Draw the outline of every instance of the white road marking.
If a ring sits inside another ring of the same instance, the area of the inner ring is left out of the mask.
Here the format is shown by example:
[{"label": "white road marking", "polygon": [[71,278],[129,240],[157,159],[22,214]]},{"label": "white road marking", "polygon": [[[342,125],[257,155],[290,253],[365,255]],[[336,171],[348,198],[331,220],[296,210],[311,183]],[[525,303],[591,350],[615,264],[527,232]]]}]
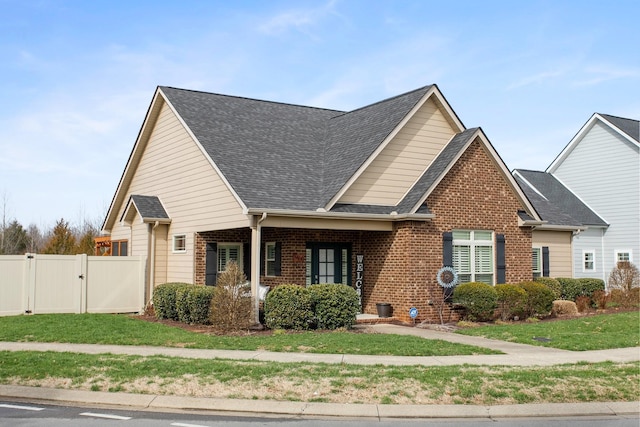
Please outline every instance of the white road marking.
[{"label": "white road marking", "polygon": [[171,426],[180,427],[207,427],[207,426],[191,424],[181,423],[172,423]]},{"label": "white road marking", "polygon": [[46,409],[44,408],[33,407],[16,405],[4,404],[0,404],[0,407],[12,409],[16,409],[34,411],[40,411]]},{"label": "white road marking", "polygon": [[78,415],[90,417],[101,418],[117,420],[130,420],[131,418],[132,417],[119,416],[117,415],[105,414],[87,412],[81,413]]}]

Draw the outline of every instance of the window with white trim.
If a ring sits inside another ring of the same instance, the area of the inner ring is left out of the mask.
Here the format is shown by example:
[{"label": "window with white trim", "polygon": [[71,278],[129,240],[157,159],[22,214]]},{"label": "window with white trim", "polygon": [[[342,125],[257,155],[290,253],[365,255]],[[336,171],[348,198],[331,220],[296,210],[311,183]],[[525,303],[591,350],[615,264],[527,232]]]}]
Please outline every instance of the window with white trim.
[{"label": "window with white trim", "polygon": [[583,251],[583,271],[587,272],[588,271],[595,271],[595,251]]},{"label": "window with white trim", "polygon": [[616,264],[619,262],[625,261],[632,262],[632,259],[631,250],[616,250],[615,253],[615,260],[614,260]]},{"label": "window with white trim", "polygon": [[481,230],[453,230],[453,266],[457,271],[460,283],[471,282],[482,282],[493,285],[494,283],[494,251],[493,232]]},{"label": "window with white trim", "polygon": [[276,275],[276,242],[267,242],[265,245],[265,270],[266,276],[272,277]]},{"label": "window with white trim", "polygon": [[533,278],[542,277],[543,273],[542,256],[542,247],[532,247],[532,264]]},{"label": "window with white trim", "polygon": [[226,271],[227,266],[231,261],[235,261],[242,272],[243,265],[242,260],[242,243],[218,243],[218,272]]},{"label": "window with white trim", "polygon": [[186,251],[186,235],[184,234],[176,234],[178,235],[173,235],[173,244],[172,251],[175,253],[185,253]]}]

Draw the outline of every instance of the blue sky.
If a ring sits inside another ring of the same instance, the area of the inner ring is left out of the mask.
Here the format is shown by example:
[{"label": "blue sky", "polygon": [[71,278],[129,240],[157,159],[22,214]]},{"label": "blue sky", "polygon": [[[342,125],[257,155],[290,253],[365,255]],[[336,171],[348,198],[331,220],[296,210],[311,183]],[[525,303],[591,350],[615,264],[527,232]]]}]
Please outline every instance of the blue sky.
[{"label": "blue sky", "polygon": [[509,168],[544,169],[594,112],[640,119],[640,2],[634,1],[445,1],[415,0],[134,1],[0,0],[0,88],[0,207],[26,227],[30,222],[46,228],[62,217],[73,223],[99,218],[105,214],[134,143],[157,84],[312,106],[349,110],[435,82],[467,128],[481,126]]}]

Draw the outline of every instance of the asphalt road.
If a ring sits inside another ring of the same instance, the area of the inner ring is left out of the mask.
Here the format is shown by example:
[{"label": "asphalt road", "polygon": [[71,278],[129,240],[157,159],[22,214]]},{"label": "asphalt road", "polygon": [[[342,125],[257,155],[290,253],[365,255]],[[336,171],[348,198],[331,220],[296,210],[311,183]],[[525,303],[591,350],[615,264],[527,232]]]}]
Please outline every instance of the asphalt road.
[{"label": "asphalt road", "polygon": [[636,417],[607,416],[601,417],[542,418],[506,419],[425,420],[371,419],[354,420],[344,419],[305,419],[289,417],[246,417],[188,412],[160,412],[117,410],[117,409],[76,406],[43,405],[35,403],[0,401],[0,426],[15,426],[44,427],[59,426],[70,427],[79,426],[100,427],[104,426],[151,427],[216,427],[220,426],[249,427],[282,425],[288,427],[363,427],[373,425],[384,427],[413,426],[454,427],[490,426],[502,427],[638,427],[640,420]]}]

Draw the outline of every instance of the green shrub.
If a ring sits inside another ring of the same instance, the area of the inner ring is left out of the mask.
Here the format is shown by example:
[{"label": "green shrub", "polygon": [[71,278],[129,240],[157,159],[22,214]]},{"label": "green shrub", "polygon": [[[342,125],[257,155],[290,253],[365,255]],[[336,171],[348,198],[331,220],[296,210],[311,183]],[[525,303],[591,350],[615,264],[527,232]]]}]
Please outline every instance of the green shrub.
[{"label": "green shrub", "polygon": [[158,285],[154,288],[153,299],[152,297],[155,315],[158,319],[164,319],[179,320],[176,305],[176,294],[177,290],[186,286],[190,286],[189,284],[183,283],[171,282]]},{"label": "green shrub", "polygon": [[493,316],[495,310],[497,306],[497,293],[494,287],[485,283],[478,282],[462,283],[455,287],[453,294],[453,302],[462,306],[465,308],[465,316],[468,320],[477,321],[490,320]]},{"label": "green shrub", "polygon": [[235,262],[230,262],[225,271],[219,274],[217,282],[210,305],[210,319],[212,324],[219,329],[226,331],[236,331],[248,329],[254,321],[253,314],[251,287],[244,274]]},{"label": "green shrub", "polygon": [[554,294],[556,299],[560,299],[562,296],[562,286],[558,280],[553,278],[547,277],[537,277],[535,281],[543,284],[550,288]]},{"label": "green shrub", "polygon": [[271,329],[289,329],[304,330],[309,329],[313,321],[313,314],[310,293],[307,288],[298,285],[288,284],[277,286],[268,293],[264,303],[265,321],[267,327]]},{"label": "green shrub", "polygon": [[525,306],[525,314],[527,317],[542,316],[546,316],[551,312],[553,303],[556,298],[552,290],[542,283],[534,282],[522,282],[518,284],[526,293],[527,295]]},{"label": "green shrub", "polygon": [[352,287],[341,284],[317,284],[306,288],[309,290],[316,326],[321,329],[328,329],[349,328],[353,325],[356,316],[360,310],[359,299],[356,291]]},{"label": "green shrub", "polygon": [[191,287],[196,285],[187,285],[176,289],[175,296],[176,304],[177,320],[183,323],[190,324],[190,308],[188,304],[188,295]]},{"label": "green shrub", "polygon": [[562,299],[567,300],[576,301],[579,296],[586,296],[591,298],[596,290],[605,290],[605,284],[603,280],[594,278],[582,278],[578,279],[562,278],[556,279],[559,281],[562,287]]},{"label": "green shrub", "polygon": [[495,288],[497,295],[497,303],[500,314],[501,320],[510,320],[517,316],[522,316],[527,298],[527,294],[525,290],[516,285],[510,284],[497,284]]},{"label": "green shrub", "polygon": [[186,303],[188,307],[189,315],[189,324],[205,324],[209,323],[211,302],[215,288],[208,286],[194,286],[189,288],[188,294],[186,299]]}]

